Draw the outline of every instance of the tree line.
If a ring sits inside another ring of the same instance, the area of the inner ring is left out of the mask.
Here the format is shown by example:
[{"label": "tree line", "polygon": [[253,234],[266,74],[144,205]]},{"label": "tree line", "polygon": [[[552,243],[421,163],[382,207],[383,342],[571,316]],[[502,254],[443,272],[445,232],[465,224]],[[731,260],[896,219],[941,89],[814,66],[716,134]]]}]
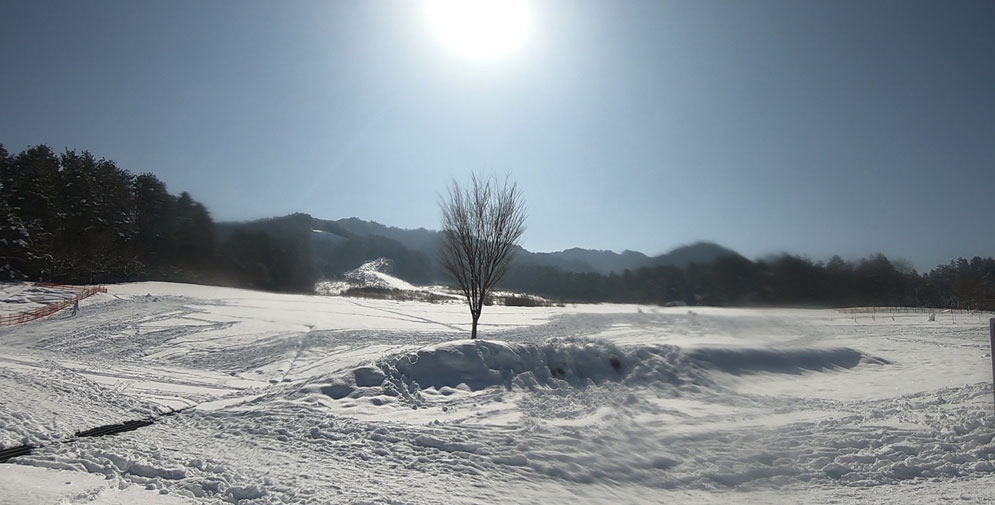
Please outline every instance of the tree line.
[{"label": "tree line", "polygon": [[[311,292],[317,279],[333,278],[367,260],[384,257],[394,260],[395,275],[418,285],[439,282],[443,277],[439,264],[425,252],[416,251],[393,239],[329,228],[335,240],[324,240],[313,229],[334,225],[302,214],[247,223],[215,223],[206,208],[186,193],[171,195],[163,182],[150,173],[135,175],[86,151],[67,150],[59,155],[42,144],[12,155],[0,144],[0,280],[22,279],[82,284],[158,280],[224,285],[283,292]],[[647,267],[610,274],[565,272],[553,267],[515,263],[497,287],[528,292],[563,301],[706,305],[852,306],[869,305],[925,306],[995,310],[995,260],[990,258],[957,259],[921,275],[902,261],[893,261],[879,254],[851,263],[836,257],[824,262],[788,255],[754,261],[732,253],[704,264]]]},{"label": "tree line", "polygon": [[150,173],[135,175],[87,151],[67,150],[59,155],[46,145],[37,145],[13,155],[0,144],[0,280],[24,280],[82,284],[158,280],[223,285],[280,292],[310,293],[318,279],[336,277],[372,258],[393,257],[397,274],[412,282],[428,284],[436,279],[436,269],[428,256],[407,250],[398,242],[379,236],[355,236],[341,229],[330,230],[348,239],[336,241],[314,240],[314,228],[333,225],[302,214],[245,223],[215,223],[206,208],[184,191],[178,197],[169,193],[164,183]]},{"label": "tree line", "polygon": [[995,259],[976,257],[970,260],[961,258],[922,274],[900,261],[892,261],[882,254],[875,254],[855,262],[844,261],[838,256],[823,262],[786,254],[765,260],[752,261],[738,255],[723,256],[707,264],[691,264],[685,267],[669,266],[646,267],[617,274],[563,272],[549,267],[520,267],[510,271],[502,287],[534,293],[562,301],[705,305],[722,306],[919,306],[995,310]]},{"label": "tree line", "polygon": [[12,156],[0,144],[0,276],[9,279],[24,279],[71,283],[89,283],[152,279],[195,280],[210,270],[215,251],[214,224],[205,207],[184,193],[177,197],[168,193],[165,185],[152,174],[134,175],[118,167],[113,161],[97,158],[87,151],[67,150],[58,156],[46,145],[37,145]]}]

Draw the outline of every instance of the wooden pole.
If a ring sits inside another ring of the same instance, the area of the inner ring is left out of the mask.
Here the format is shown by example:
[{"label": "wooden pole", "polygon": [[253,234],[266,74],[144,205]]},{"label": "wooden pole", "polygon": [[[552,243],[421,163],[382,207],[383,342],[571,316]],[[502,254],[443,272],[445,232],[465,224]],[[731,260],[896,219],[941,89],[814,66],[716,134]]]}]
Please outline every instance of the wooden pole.
[{"label": "wooden pole", "polygon": [[991,354],[993,370],[993,401],[995,401],[995,318],[990,318],[990,330]]}]

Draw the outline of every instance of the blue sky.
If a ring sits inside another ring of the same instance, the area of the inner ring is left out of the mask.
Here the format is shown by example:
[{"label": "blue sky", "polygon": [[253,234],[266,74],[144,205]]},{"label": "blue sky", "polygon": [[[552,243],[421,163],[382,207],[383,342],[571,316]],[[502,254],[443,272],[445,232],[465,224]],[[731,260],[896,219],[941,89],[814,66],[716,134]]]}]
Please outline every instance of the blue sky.
[{"label": "blue sky", "polygon": [[175,193],[186,190],[210,209],[216,220],[240,220],[303,212],[329,219],[355,216],[401,227],[437,227],[438,198],[451,178],[465,179],[469,171],[511,173],[525,192],[530,216],[523,246],[540,252],[578,247],[659,253],[698,239],[713,240],[753,257],[784,250],[823,260],[835,252],[851,259],[877,251],[911,260],[920,270],[959,256],[995,255],[995,29],[995,2],[887,1],[539,1],[530,3],[531,35],[515,54],[470,60],[439,41],[425,20],[424,4],[412,1],[267,2],[222,1],[6,2],[0,8],[0,141],[12,152],[42,142],[56,149],[87,149],[135,173],[153,172]]}]

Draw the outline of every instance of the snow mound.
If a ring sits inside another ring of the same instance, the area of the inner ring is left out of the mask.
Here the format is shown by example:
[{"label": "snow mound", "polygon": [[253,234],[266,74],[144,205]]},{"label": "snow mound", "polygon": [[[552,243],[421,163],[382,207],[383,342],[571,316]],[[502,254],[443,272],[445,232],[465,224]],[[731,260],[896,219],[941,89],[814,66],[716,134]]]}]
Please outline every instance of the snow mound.
[{"label": "snow mound", "polygon": [[370,288],[390,290],[397,289],[407,291],[415,291],[419,288],[392,275],[394,268],[394,262],[387,258],[378,258],[362,264],[356,269],[344,273],[345,281],[321,281],[315,284],[314,291],[320,295],[340,295],[352,288]]},{"label": "snow mound", "polygon": [[[416,351],[387,357],[373,364],[356,368],[331,380],[304,386],[304,392],[324,394],[335,399],[381,394],[410,398],[420,390],[433,388],[439,391],[464,390],[476,391],[495,386],[524,389],[570,387],[581,388],[610,382],[633,386],[648,386],[690,390],[715,385],[709,374],[714,371],[736,374],[761,372],[780,373],[801,373],[807,371],[826,371],[854,367],[861,363],[888,363],[848,348],[779,351],[771,349],[698,349],[687,352],[674,345],[649,345],[620,347],[607,341],[576,338],[555,338],[540,344],[515,343],[480,340],[462,340],[426,347]],[[365,393],[363,388],[377,388]]]},{"label": "snow mound", "polygon": [[528,386],[539,384],[556,386],[564,383],[575,386],[612,382],[661,382],[669,384],[700,383],[703,379],[694,366],[675,346],[650,346],[633,349],[624,349],[606,341],[571,339],[554,339],[542,344],[516,344],[494,341],[468,340],[452,342],[429,347],[410,353],[382,360],[378,365],[387,380],[397,386],[416,384],[421,388],[466,387],[474,391],[497,385],[512,386]]},{"label": "snow mound", "polygon": [[364,263],[359,267],[343,274],[345,281],[319,281],[315,286],[315,293],[320,295],[333,296],[341,295],[352,288],[371,288],[387,290],[417,291],[419,288],[405,281],[391,275],[393,271],[393,261],[387,258],[379,258]]},{"label": "snow mound", "polygon": [[413,290],[418,288],[407,282],[392,276],[393,268],[393,263],[390,259],[384,258],[379,258],[375,260],[368,261],[356,269],[345,273],[345,278],[352,283],[367,287],[371,287],[387,289],[392,289]]},{"label": "snow mound", "polygon": [[[335,399],[380,394],[410,398],[422,389],[434,388],[440,391],[459,389],[476,391],[495,386],[510,388],[561,387],[565,386],[582,387],[610,382],[641,383],[659,383],[671,385],[700,384],[708,382],[703,373],[677,347],[664,345],[625,349],[606,341],[568,338],[555,338],[541,344],[529,344],[479,340],[461,340],[431,346],[407,353],[386,357],[374,364],[357,368],[328,382],[306,385],[304,392],[325,394]],[[367,394],[356,389],[377,388]]]}]

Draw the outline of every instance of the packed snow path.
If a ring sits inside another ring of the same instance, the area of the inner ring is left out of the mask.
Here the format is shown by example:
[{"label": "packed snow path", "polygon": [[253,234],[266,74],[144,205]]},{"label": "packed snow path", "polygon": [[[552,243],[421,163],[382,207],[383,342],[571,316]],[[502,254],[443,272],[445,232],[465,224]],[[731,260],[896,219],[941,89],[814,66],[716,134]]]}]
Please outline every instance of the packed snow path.
[{"label": "packed snow path", "polygon": [[[110,287],[110,293],[87,300],[77,318],[59,314],[23,327],[0,330],[0,448],[32,443],[43,447],[0,467],[0,503],[662,503],[893,503],[994,500],[995,471],[987,317],[930,322],[915,314],[852,316],[829,311],[695,309],[600,305],[554,308],[486,308],[479,341],[457,340],[469,331],[464,306],[270,294],[190,285],[143,283]],[[92,427],[150,417],[179,408],[189,410],[125,434],[57,443]]]}]

